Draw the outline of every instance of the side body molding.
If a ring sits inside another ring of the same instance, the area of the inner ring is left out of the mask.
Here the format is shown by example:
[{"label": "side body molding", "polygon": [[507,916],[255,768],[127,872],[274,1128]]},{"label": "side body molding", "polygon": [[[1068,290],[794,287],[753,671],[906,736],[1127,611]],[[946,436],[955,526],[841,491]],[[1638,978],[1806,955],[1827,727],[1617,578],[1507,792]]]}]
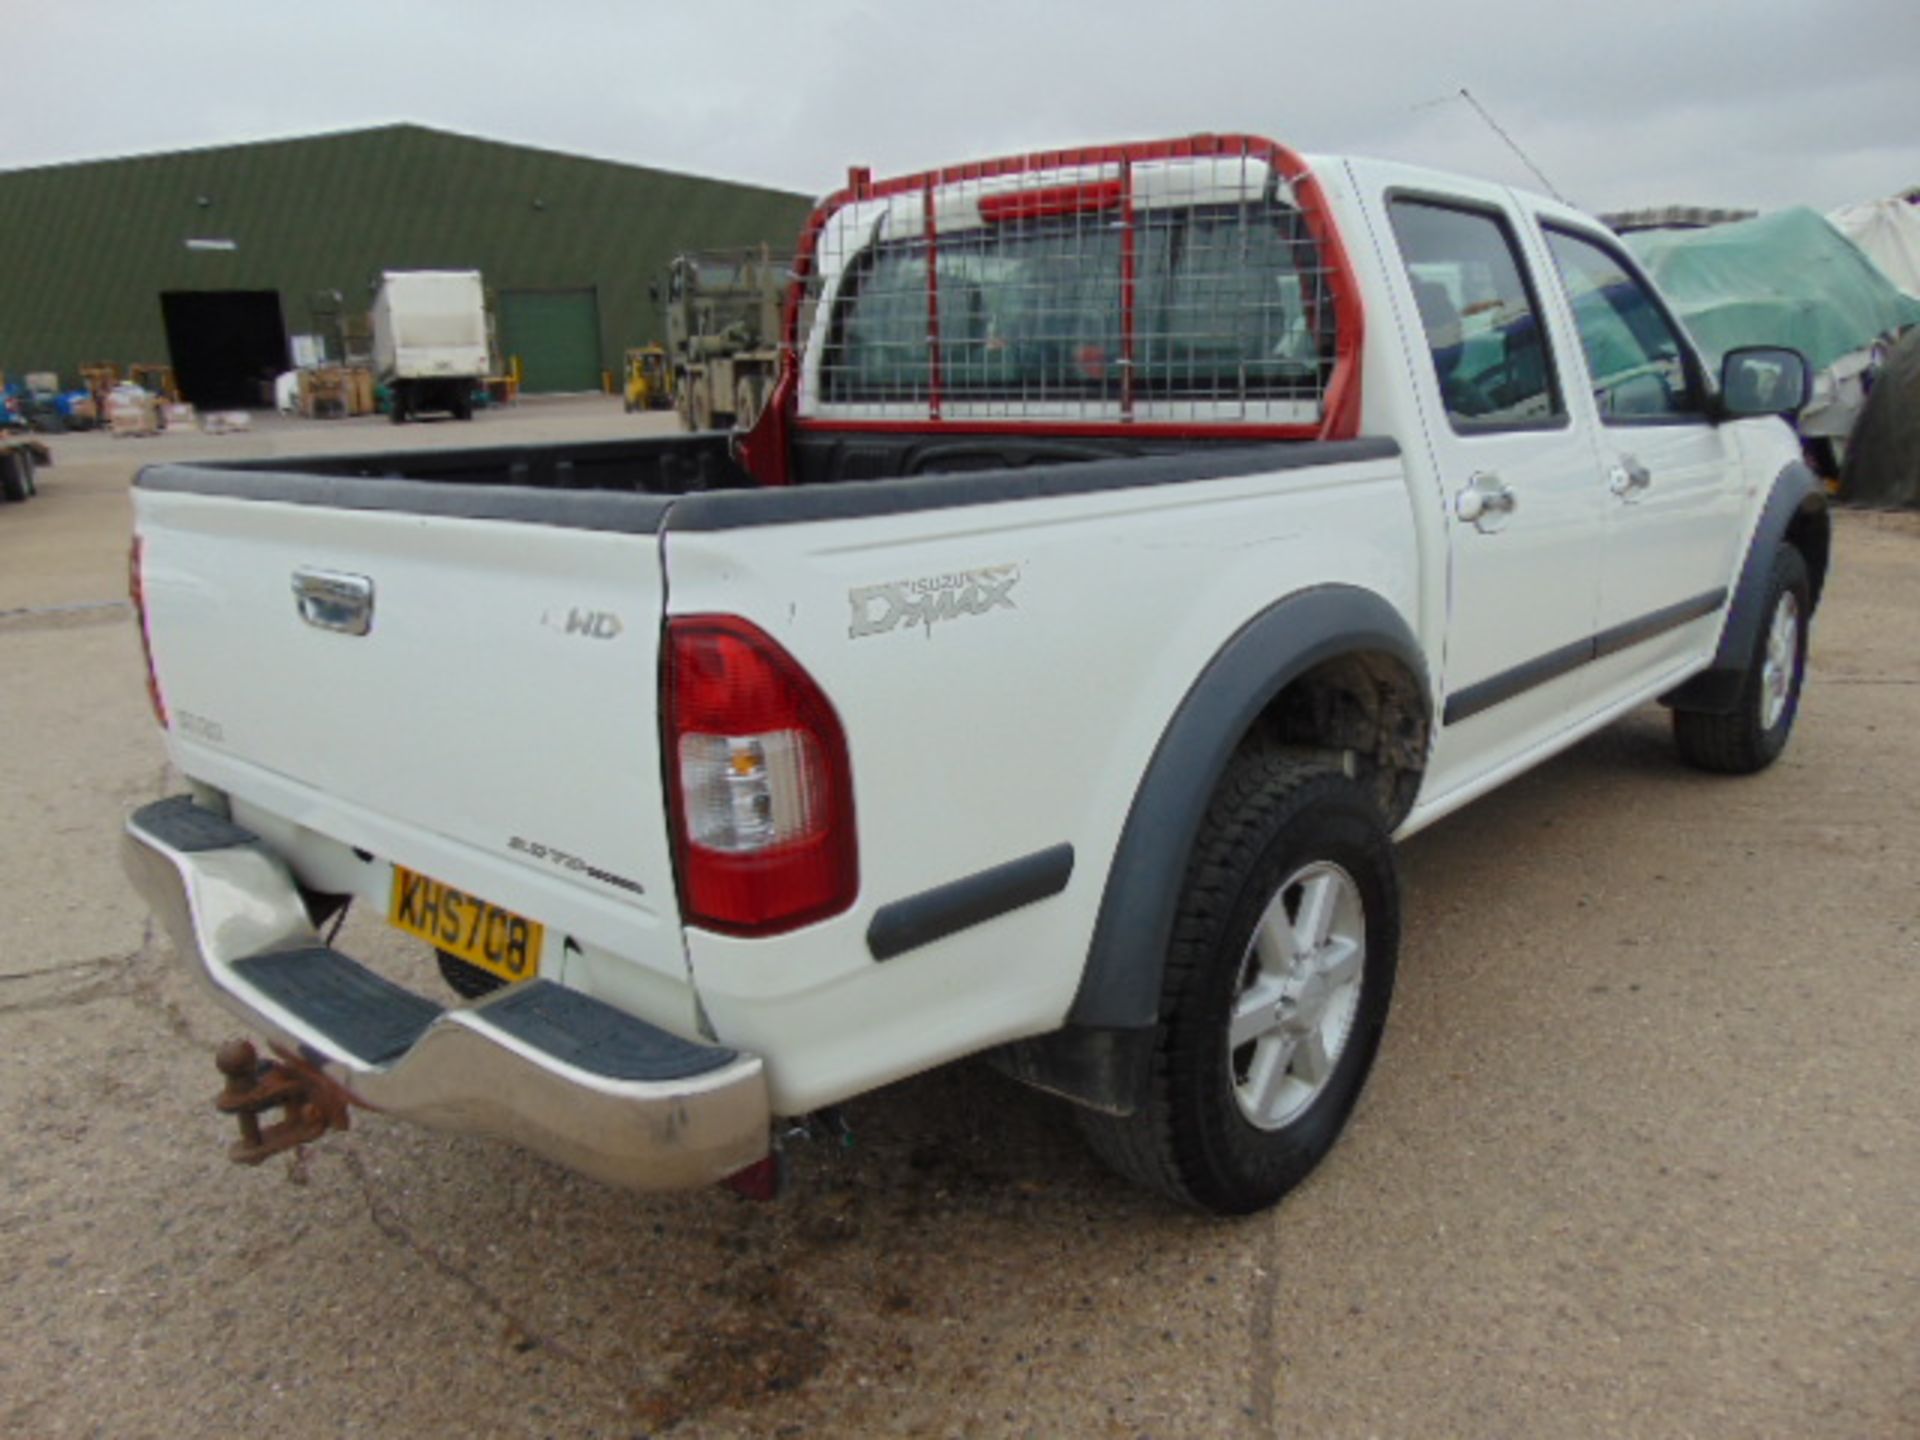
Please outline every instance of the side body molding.
[{"label": "side body molding", "polygon": [[1830,558],[1830,523],[1826,492],[1820,481],[1803,462],[1793,461],[1783,468],[1773,483],[1733,588],[1722,633],[1712,666],[1661,698],[1663,704],[1679,709],[1717,713],[1729,712],[1739,703],[1742,678],[1762,626],[1766,584],[1776,549],[1790,537],[1804,552],[1810,574],[1813,604],[1817,609]]},{"label": "side body molding", "polygon": [[1086,965],[1068,1017],[1068,1026],[1135,1030],[1155,1023],[1163,967],[1186,863],[1215,785],[1233,752],[1265,709],[1290,682],[1327,660],[1359,652],[1383,653],[1401,661],[1418,680],[1423,703],[1432,706],[1432,688],[1423,654],[1409,626],[1384,598],[1353,586],[1329,585],[1294,593],[1253,617],[1213,656],[1177,709],[1139,783],[1105,887]]}]

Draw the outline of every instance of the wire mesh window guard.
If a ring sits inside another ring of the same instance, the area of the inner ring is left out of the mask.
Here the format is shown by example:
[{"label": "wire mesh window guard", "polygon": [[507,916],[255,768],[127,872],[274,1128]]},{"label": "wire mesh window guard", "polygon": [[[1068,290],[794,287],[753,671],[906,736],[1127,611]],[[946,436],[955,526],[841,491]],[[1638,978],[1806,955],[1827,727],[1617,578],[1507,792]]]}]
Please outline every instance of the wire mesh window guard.
[{"label": "wire mesh window guard", "polygon": [[1118,165],[1082,168],[1068,184],[1047,173],[953,180],[871,203],[863,219],[825,226],[809,299],[831,296],[829,322],[809,386],[814,413],[843,418],[994,419],[1313,422],[1320,418],[1336,356],[1333,274],[1292,194],[1263,161],[1236,155],[1155,166],[1150,174]]}]

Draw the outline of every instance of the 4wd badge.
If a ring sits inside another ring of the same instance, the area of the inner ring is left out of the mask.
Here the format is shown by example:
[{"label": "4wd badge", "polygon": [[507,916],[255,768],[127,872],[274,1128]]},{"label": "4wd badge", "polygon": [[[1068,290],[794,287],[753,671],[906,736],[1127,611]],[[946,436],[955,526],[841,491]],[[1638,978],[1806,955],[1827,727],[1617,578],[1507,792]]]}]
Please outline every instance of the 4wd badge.
[{"label": "4wd badge", "polygon": [[918,626],[929,636],[935,623],[984,614],[999,608],[1016,609],[1010,593],[1021,577],[1019,565],[1007,564],[904,581],[853,588],[848,593],[851,610],[849,637],[855,639],[888,633],[904,625],[908,630]]},{"label": "4wd badge", "polygon": [[563,615],[551,611],[542,615],[542,624],[565,635],[598,640],[615,640],[622,632],[623,626],[619,616],[613,612],[588,610],[573,606]]}]

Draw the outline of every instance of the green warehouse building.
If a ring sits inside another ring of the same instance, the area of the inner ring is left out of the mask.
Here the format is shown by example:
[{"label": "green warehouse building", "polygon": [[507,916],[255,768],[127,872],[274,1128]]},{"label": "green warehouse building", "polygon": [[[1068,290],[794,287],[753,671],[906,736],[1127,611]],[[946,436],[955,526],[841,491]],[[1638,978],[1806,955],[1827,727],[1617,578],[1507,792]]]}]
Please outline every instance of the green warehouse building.
[{"label": "green warehouse building", "polygon": [[355,346],[381,270],[478,269],[489,292],[500,356],[517,358],[528,393],[599,389],[603,372],[618,373],[623,350],[664,337],[650,291],[676,253],[768,243],[776,255],[790,253],[812,202],[806,196],[463,136],[408,123],[356,131],[0,173],[0,369],[10,378],[49,370],[74,387],[83,363],[171,363],[185,398],[206,409],[263,404],[262,384],[291,365],[293,336],[314,336],[334,359]]}]

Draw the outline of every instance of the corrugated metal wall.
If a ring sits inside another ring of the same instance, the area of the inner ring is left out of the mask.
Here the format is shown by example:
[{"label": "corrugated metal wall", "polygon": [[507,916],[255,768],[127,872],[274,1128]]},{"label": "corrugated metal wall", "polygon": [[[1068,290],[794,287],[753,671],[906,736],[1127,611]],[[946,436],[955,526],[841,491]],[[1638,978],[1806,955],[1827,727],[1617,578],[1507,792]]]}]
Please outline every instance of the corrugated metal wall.
[{"label": "corrugated metal wall", "polygon": [[[372,278],[383,268],[472,268],[482,270],[489,290],[596,287],[604,368],[618,372],[622,349],[664,336],[647,289],[680,250],[767,242],[790,253],[811,203],[808,197],[475,139],[407,124],[341,134],[126,159],[55,166],[0,174],[0,368],[10,376],[56,368],[70,385],[82,361],[166,361],[160,294],[166,290],[278,289],[289,334],[309,330],[312,295],[338,290],[348,311],[365,311]],[[190,250],[189,239],[235,242],[232,250]]]}]

